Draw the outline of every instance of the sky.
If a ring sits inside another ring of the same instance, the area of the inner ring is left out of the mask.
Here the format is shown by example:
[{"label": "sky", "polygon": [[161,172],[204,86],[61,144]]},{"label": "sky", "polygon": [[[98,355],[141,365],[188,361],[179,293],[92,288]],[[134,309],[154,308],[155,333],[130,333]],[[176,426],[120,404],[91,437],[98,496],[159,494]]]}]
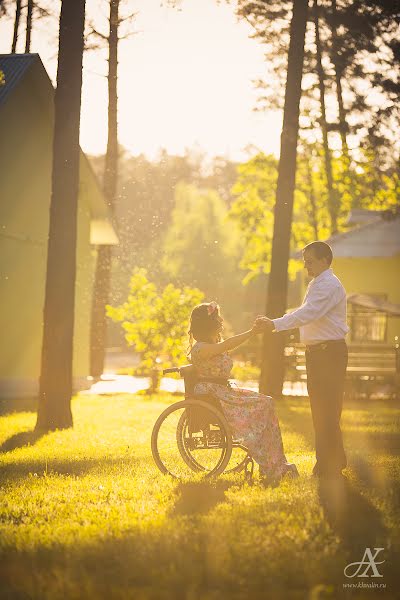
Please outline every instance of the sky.
[{"label": "sky", "polygon": [[[252,80],[262,77],[264,70],[263,50],[258,41],[250,38],[251,28],[246,22],[237,22],[232,5],[214,0],[182,0],[178,9],[163,5],[161,0],[125,0],[129,12],[138,11],[134,24],[135,35],[120,42],[119,67],[119,142],[135,155],[144,153],[151,158],[156,156],[160,148],[165,148],[169,153],[183,154],[186,148],[195,148],[211,156],[224,155],[233,160],[244,160],[249,157],[249,147],[257,148],[278,155],[282,120],[281,114],[276,112],[254,113],[257,95]],[[107,116],[106,50],[86,53],[84,61],[81,126],[81,147],[91,155],[106,152]],[[32,51],[39,53],[50,76],[55,84],[57,44],[57,19],[37,21],[32,37]],[[106,32],[106,22],[101,13],[107,14],[107,2],[103,0],[87,0],[87,15],[95,15],[96,26]],[[12,20],[0,20],[0,52],[9,52],[12,38]],[[16,50],[23,52],[23,38]]]}]

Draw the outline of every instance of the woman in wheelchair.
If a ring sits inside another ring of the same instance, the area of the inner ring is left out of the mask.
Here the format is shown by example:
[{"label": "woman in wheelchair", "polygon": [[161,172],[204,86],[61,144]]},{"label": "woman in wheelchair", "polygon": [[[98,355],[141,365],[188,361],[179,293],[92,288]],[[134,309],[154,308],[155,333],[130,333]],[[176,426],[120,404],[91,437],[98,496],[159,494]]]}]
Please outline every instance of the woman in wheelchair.
[{"label": "woman in wheelchair", "polygon": [[287,474],[292,477],[299,476],[296,466],[287,462],[284,452],[280,428],[272,397],[245,389],[230,387],[227,382],[233,363],[228,353],[253,336],[262,333],[262,323],[256,320],[252,329],[222,341],[221,334],[223,323],[218,304],[212,302],[197,305],[191,313],[189,334],[190,342],[189,354],[198,377],[194,393],[211,395],[217,398],[234,434],[248,449],[250,455],[259,465],[261,478],[266,477],[268,481],[276,483]]}]

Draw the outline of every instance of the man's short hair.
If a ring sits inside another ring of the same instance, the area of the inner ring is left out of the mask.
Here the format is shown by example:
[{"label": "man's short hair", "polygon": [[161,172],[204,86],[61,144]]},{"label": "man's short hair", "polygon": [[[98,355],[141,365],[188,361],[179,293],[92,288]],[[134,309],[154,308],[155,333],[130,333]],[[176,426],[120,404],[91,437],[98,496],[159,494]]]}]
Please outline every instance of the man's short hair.
[{"label": "man's short hair", "polygon": [[333,253],[331,247],[327,243],[320,241],[314,241],[305,246],[302,251],[303,253],[311,250],[316,258],[320,259],[325,258],[330,266],[332,262],[333,258]]}]

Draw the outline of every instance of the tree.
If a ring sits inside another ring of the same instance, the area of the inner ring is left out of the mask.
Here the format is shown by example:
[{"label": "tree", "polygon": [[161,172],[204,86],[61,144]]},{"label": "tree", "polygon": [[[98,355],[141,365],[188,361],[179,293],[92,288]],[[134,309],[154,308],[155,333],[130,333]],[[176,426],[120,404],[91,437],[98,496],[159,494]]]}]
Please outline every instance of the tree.
[{"label": "tree", "polygon": [[[117,91],[119,27],[121,23],[132,19],[136,13],[131,14],[127,17],[121,18],[119,14],[120,0],[110,0],[109,25],[109,35],[105,36],[92,28],[93,32],[102,39],[107,41],[109,54],[108,59],[108,133],[107,150],[105,159],[103,183],[104,192],[112,213],[114,210],[117,189],[118,169],[118,99]],[[91,328],[90,373],[96,377],[101,375],[104,369],[104,363],[107,325],[106,320],[106,305],[109,301],[111,281],[111,262],[112,250],[110,246],[98,246],[93,296]]]},{"label": "tree", "polygon": [[[166,233],[163,249],[163,257],[161,262],[163,279],[182,285],[199,288],[209,300],[216,300],[222,305],[225,316],[236,319],[241,314],[237,309],[240,304],[240,281],[237,265],[239,245],[239,233],[233,223],[227,226],[227,207],[216,191],[196,188],[192,185],[181,183],[175,188],[176,204],[172,214],[172,222]],[[233,297],[231,289],[238,289]]]},{"label": "tree", "polygon": [[195,178],[195,171],[187,156],[170,156],[164,150],[154,162],[143,156],[122,156],[119,165],[120,178],[118,189],[118,201],[115,208],[119,239],[118,254],[113,256],[112,271],[112,291],[116,301],[122,301],[131,274],[135,266],[146,266],[152,280],[160,283],[162,270],[160,265],[163,255],[163,242],[170,223],[175,200],[175,189],[179,181],[189,181]]},{"label": "tree", "polygon": [[22,0],[16,0],[16,6],[14,22],[13,40],[12,43],[11,53],[15,53],[16,51],[16,46],[18,39],[18,32],[21,14],[22,2]]},{"label": "tree", "polygon": [[[280,316],[286,311],[288,279],[287,275],[290,250],[290,242],[293,206],[296,169],[297,143],[299,124],[299,112],[304,54],[304,46],[308,4],[307,0],[294,0],[293,5],[293,11],[290,29],[290,39],[288,55],[287,77],[278,176],[274,214],[274,227],[271,258],[271,269],[268,287],[266,314],[271,318]],[[274,395],[280,395],[282,390],[284,371],[283,351],[284,347],[284,338],[280,335],[271,336],[266,334],[263,341],[263,353],[261,369],[260,391]]]},{"label": "tree", "polygon": [[[124,303],[117,307],[107,306],[107,313],[110,318],[122,325],[128,345],[133,345],[142,358],[139,367],[145,375],[153,375],[154,370],[180,365],[187,362],[186,351],[188,343],[188,329],[191,310],[203,300],[203,294],[200,290],[186,286],[179,288],[170,283],[161,290],[153,282],[149,281],[146,269],[135,269],[130,281],[128,297]],[[157,391],[159,377],[154,377],[151,391]]]},{"label": "tree", "polygon": [[248,272],[243,282],[246,284],[261,273],[269,273],[273,228],[273,211],[275,200],[276,186],[278,171],[278,160],[272,155],[266,155],[259,153],[247,162],[238,166],[238,176],[232,191],[235,198],[229,211],[229,218],[236,223],[242,236],[244,244],[244,251],[239,267]]},{"label": "tree", "polygon": [[[382,0],[372,3],[366,3],[361,0],[320,0],[318,7],[318,37],[315,36],[315,11],[310,11],[306,32],[303,87],[300,115],[300,139],[309,144],[316,131],[315,123],[321,124],[321,140],[325,145],[324,159],[326,175],[330,193],[329,205],[332,214],[333,230],[343,228],[347,211],[351,208],[354,180],[350,166],[355,164],[359,156],[359,148],[373,140],[376,149],[386,160],[386,167],[391,161],[394,147],[398,146],[392,132],[398,129],[398,107],[399,77],[399,48],[398,39],[399,4]],[[257,86],[262,92],[258,104],[258,110],[283,108],[283,98],[285,65],[289,40],[288,32],[291,2],[238,0],[238,14],[249,21],[254,30],[254,36],[262,43],[265,50],[267,75],[265,79],[257,82]],[[339,170],[333,166],[333,154],[328,141],[328,132],[332,142],[335,135],[340,136],[343,156]],[[319,40],[319,62],[315,45]],[[324,85],[324,94],[320,93],[321,81]],[[351,149],[346,138],[351,135]],[[373,103],[368,101],[368,96],[375,99]],[[326,109],[320,103],[325,99]]]},{"label": "tree", "polygon": [[[118,160],[118,133],[117,110],[118,105],[117,88],[118,50],[119,0],[110,0],[109,35],[107,39],[109,52],[108,67],[108,138],[104,172],[103,186],[109,207],[113,209],[116,192]],[[99,246],[97,252],[97,259],[94,284],[91,326],[90,371],[92,376],[99,376],[103,373],[104,364],[106,325],[106,305],[109,301],[110,286],[111,246]]]},{"label": "tree", "polygon": [[[271,267],[271,253],[274,224],[273,213],[275,203],[278,172],[278,161],[274,156],[260,153],[238,167],[238,176],[232,191],[235,198],[228,213],[229,217],[237,223],[243,240],[243,253],[240,265],[247,273],[244,279],[245,284],[262,273],[269,274]],[[298,152],[290,244],[292,252],[316,239],[323,239],[329,235],[329,214],[327,210],[327,199],[325,173],[321,154],[322,150],[317,143],[313,145],[302,143]],[[289,275],[294,276],[299,267],[297,260],[289,259]],[[333,164],[336,170],[340,169],[340,159],[334,159]]]},{"label": "tree", "polygon": [[[240,267],[248,272],[243,280],[245,284],[258,277],[262,273],[269,274],[271,266],[271,256],[274,220],[273,213],[275,202],[278,171],[278,160],[272,155],[260,153],[238,167],[238,178],[232,190],[235,197],[228,214],[230,219],[234,220],[239,228],[244,246]],[[303,144],[297,160],[296,186],[294,195],[293,214],[291,233],[291,251],[295,252],[298,248],[321,236],[326,236],[328,216],[325,206],[326,201],[324,172],[317,171],[316,167],[321,161],[315,159],[316,148]],[[291,259],[289,263],[289,273],[292,278],[298,270],[298,261]]]},{"label": "tree", "polygon": [[47,430],[70,427],[73,423],[71,408],[72,382],[72,370],[76,260],[77,214],[79,184],[79,158],[80,154],[79,139],[82,73],[83,38],[85,14],[85,0],[68,1],[63,0],[61,8],[57,86],[55,94],[55,113],[53,147],[52,191],[51,198],[43,334],[39,400],[36,430]]},{"label": "tree", "polygon": [[26,29],[26,36],[25,53],[29,53],[30,51],[31,40],[32,24],[32,19],[34,4],[33,0],[28,0],[27,7]]},{"label": "tree", "polygon": [[[331,150],[329,146],[328,133],[332,125],[328,123],[326,107],[326,76],[323,58],[323,43],[320,32],[320,20],[318,2],[314,0],[313,10],[310,16],[312,20],[306,27],[304,59],[303,70],[305,75],[300,108],[300,131],[304,144],[309,145],[310,129],[315,130],[316,122],[320,127],[322,136],[324,163],[326,179],[328,208],[331,218],[331,233],[336,233],[338,226],[339,200],[333,177]],[[255,30],[254,36],[261,40],[266,49],[267,67],[271,77],[263,81],[258,81],[258,87],[263,90],[264,96],[260,98],[261,108],[283,108],[284,76],[288,52],[291,3],[287,2],[278,3],[274,0],[263,1],[255,3],[250,0],[240,0],[239,4],[240,8],[239,13],[247,18]],[[318,88],[319,95],[315,94]]]},{"label": "tree", "polygon": [[[397,126],[398,124],[398,95],[400,90],[399,77],[399,57],[398,26],[400,15],[400,6],[398,2],[388,2],[384,0],[378,0],[372,3],[366,3],[361,0],[338,3],[334,0],[327,4],[322,4],[320,8],[321,17],[331,32],[331,43],[326,46],[335,69],[336,91],[341,92],[343,81],[347,87],[347,113],[351,112],[358,113],[358,119],[350,127],[345,118],[345,108],[338,92],[339,117],[339,129],[342,140],[342,149],[346,154],[345,132],[364,131],[364,139],[371,136],[365,126],[368,122],[373,131],[383,132],[381,127],[383,122],[388,122],[397,113]],[[374,88],[374,99],[372,105],[368,100],[368,92]],[[393,146],[393,138],[388,137],[386,141],[390,140],[389,146]],[[364,89],[367,83],[370,90]],[[394,129],[389,125],[389,129]]]},{"label": "tree", "polygon": [[325,75],[322,63],[322,51],[320,33],[320,22],[318,0],[314,0],[313,9],[315,29],[316,55],[316,59],[320,99],[321,115],[320,122],[323,141],[325,168],[327,182],[328,200],[328,204],[331,221],[331,234],[337,233],[338,227],[338,206],[336,190],[334,188],[331,154],[328,138],[328,125],[326,113],[325,94]]},{"label": "tree", "polygon": [[338,107],[339,125],[339,132],[341,139],[342,151],[346,164],[346,168],[349,169],[350,165],[350,158],[347,140],[347,135],[349,128],[347,121],[343,98],[343,88],[342,83],[343,71],[343,67],[341,59],[341,54],[342,50],[340,44],[337,27],[338,13],[336,0],[331,0],[331,9],[332,15],[330,23],[331,35],[332,40],[331,47],[331,51],[330,55],[334,66],[335,75],[336,91]]},{"label": "tree", "polygon": [[[275,201],[278,166],[278,160],[273,156],[260,153],[238,167],[238,177],[232,191],[235,198],[228,213],[229,218],[235,221],[239,229],[243,243],[243,251],[240,267],[247,272],[244,280],[246,284],[263,273],[269,274],[271,266],[271,254],[273,230],[273,210]],[[298,153],[291,233],[291,253],[312,241],[329,237],[330,228],[323,149],[319,143],[307,144],[303,141],[299,146]],[[358,208],[378,208],[389,211],[396,203],[396,189],[398,189],[399,174],[395,164],[385,170],[377,163],[377,158],[372,149],[361,151],[360,157],[356,164],[350,168],[350,174],[353,184],[350,196],[344,181],[338,191],[348,212],[350,206]],[[338,182],[343,181],[342,175],[345,169],[344,156],[332,157],[332,165],[334,177]],[[299,268],[298,259],[289,259],[289,274],[291,279]]]},{"label": "tree", "polygon": [[[319,224],[317,203],[313,172],[313,155],[312,150],[308,144],[305,144],[305,149],[303,152],[302,161],[305,172],[305,185],[303,190],[308,200],[309,216],[309,221],[312,225],[313,231],[313,240],[319,240]],[[301,189],[301,183],[298,187]]]},{"label": "tree", "polygon": [[[122,302],[133,270],[136,266],[146,266],[150,278],[158,284],[164,283],[166,275],[161,266],[165,250],[164,242],[172,223],[177,197],[177,189],[180,183],[191,184],[203,190],[215,189],[224,201],[224,212],[233,199],[230,191],[236,176],[236,164],[225,159],[217,157],[207,164],[207,172],[204,168],[202,155],[189,150],[182,156],[170,155],[163,149],[155,159],[151,160],[142,155],[132,157],[120,146],[119,151],[117,199],[114,212],[118,228],[119,245],[115,249],[112,259],[112,280],[111,289],[114,302]],[[123,343],[120,330],[114,323],[107,323],[107,343],[117,346]],[[91,157],[91,162],[96,172],[100,177],[104,172],[104,157]],[[220,226],[227,231],[232,225],[225,222]],[[186,285],[196,285],[190,281],[185,281]]]},{"label": "tree", "polygon": [[21,0],[0,0],[0,16],[10,17],[10,9],[15,3],[15,8],[13,30],[13,36],[11,49],[11,53],[15,53],[17,44],[20,37],[20,29],[21,17],[23,17],[24,10],[26,9],[25,44],[25,53],[29,53],[31,48],[32,25],[34,20],[44,17],[49,17],[52,13],[46,8],[41,6],[33,0],[28,0],[25,6]]}]

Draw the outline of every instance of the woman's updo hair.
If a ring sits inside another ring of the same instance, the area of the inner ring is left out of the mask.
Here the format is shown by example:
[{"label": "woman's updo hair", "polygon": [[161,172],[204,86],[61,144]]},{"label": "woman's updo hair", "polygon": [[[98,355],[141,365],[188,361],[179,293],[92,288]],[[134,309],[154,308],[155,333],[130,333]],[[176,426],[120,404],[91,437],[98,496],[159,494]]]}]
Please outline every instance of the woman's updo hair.
[{"label": "woman's updo hair", "polygon": [[222,331],[223,327],[218,305],[215,301],[208,303],[203,303],[196,306],[191,313],[189,330],[188,333],[189,335],[190,349],[193,343],[193,338],[199,342],[209,342],[218,333],[218,341],[220,341],[220,332]]}]

